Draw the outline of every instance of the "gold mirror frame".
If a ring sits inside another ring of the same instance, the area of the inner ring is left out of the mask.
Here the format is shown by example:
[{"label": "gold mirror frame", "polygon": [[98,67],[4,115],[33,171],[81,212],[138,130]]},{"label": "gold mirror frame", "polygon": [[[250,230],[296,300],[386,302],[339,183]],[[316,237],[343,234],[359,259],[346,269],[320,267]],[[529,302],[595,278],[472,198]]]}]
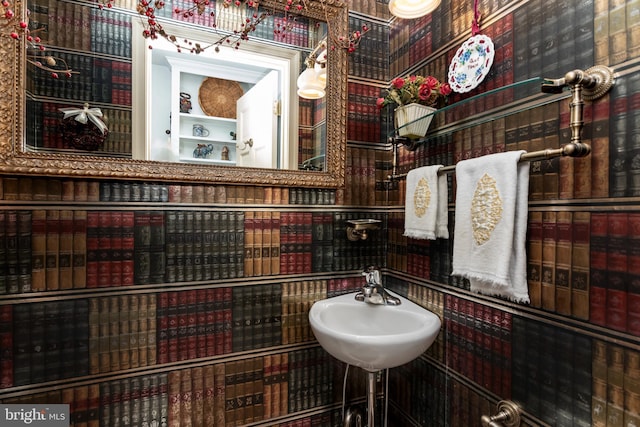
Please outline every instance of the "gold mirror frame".
[{"label": "gold mirror frame", "polygon": [[[346,145],[347,60],[345,49],[337,48],[331,51],[327,78],[327,118],[326,171],[314,171],[283,170],[171,163],[86,155],[42,153],[25,149],[24,139],[26,52],[24,40],[15,42],[6,35],[0,45],[0,68],[3,77],[0,81],[0,107],[5,113],[0,119],[0,172],[6,174],[24,174],[162,181],[243,184],[324,188],[337,188],[344,185],[344,172]],[[326,21],[331,35],[348,35],[348,10],[343,3],[334,0],[306,1],[307,7],[300,14],[310,18]],[[284,11],[284,2],[268,0],[260,3],[266,7]],[[16,12],[24,16],[26,9],[24,0],[16,0],[14,4]]]}]

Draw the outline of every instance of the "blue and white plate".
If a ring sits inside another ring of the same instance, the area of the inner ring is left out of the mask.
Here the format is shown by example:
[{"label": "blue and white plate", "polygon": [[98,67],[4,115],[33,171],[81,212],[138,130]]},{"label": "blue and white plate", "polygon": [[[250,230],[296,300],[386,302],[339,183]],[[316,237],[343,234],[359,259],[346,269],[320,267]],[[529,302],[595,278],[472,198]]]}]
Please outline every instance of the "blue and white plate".
[{"label": "blue and white plate", "polygon": [[449,67],[448,76],[448,82],[454,92],[461,93],[469,92],[480,84],[489,72],[494,59],[494,46],[491,38],[485,35],[475,35],[466,40],[457,51]]}]

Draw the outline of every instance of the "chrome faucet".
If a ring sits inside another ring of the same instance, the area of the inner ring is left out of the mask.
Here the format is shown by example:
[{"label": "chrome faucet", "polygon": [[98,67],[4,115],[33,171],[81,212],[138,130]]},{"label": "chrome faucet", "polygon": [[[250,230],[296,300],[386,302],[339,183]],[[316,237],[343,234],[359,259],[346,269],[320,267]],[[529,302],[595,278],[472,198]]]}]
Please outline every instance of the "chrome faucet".
[{"label": "chrome faucet", "polygon": [[375,266],[369,266],[361,273],[366,279],[365,284],[360,292],[356,293],[355,299],[359,301],[363,301],[370,304],[383,305],[400,305],[401,301],[397,298],[387,293],[382,284],[380,272]]}]

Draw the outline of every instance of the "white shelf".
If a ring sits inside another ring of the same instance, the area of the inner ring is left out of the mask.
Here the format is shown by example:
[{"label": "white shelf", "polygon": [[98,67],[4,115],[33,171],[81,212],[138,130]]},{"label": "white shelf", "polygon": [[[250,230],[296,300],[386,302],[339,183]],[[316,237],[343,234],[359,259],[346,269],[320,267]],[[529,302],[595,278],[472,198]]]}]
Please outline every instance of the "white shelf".
[{"label": "white shelf", "polygon": [[232,123],[235,124],[236,120],[236,119],[227,118],[211,116],[200,114],[185,113],[181,113],[179,114],[182,119],[188,119],[190,118],[200,120],[212,121]]},{"label": "white shelf", "polygon": [[225,144],[231,146],[235,146],[237,142],[236,140],[228,140],[218,139],[210,137],[200,137],[188,135],[181,135],[178,137],[182,140],[187,140],[200,141],[204,143],[208,143]]},{"label": "white shelf", "polygon": [[209,164],[224,165],[228,165],[232,166],[236,164],[236,162],[235,161],[227,160],[221,160],[201,158],[196,158],[180,157],[180,161],[183,162],[194,163]]}]

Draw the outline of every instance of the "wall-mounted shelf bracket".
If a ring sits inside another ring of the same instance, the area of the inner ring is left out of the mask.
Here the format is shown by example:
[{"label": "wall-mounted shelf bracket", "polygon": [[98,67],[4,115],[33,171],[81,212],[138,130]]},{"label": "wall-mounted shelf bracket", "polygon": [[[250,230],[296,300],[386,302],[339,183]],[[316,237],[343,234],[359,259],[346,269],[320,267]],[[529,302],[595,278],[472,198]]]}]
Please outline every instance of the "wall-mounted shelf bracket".
[{"label": "wall-mounted shelf bracket", "polygon": [[570,116],[571,140],[570,143],[576,145],[576,155],[577,157],[589,154],[590,150],[590,146],[581,141],[581,136],[584,123],[583,118],[584,100],[591,101],[595,100],[605,95],[615,83],[614,71],[609,67],[601,65],[597,65],[584,71],[580,70],[574,70],[566,73],[564,77],[557,79],[545,79],[542,84],[541,89],[543,93],[561,93],[567,85],[571,89]]}]

